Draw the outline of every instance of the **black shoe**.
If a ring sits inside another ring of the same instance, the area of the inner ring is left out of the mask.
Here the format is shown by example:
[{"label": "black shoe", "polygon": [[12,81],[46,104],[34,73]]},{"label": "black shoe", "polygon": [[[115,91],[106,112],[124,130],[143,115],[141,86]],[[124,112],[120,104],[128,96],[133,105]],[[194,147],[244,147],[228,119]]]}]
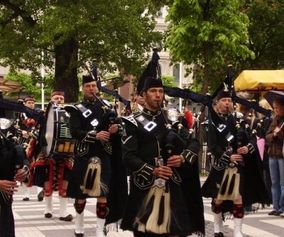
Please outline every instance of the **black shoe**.
[{"label": "black shoe", "polygon": [[59,220],[64,221],[71,222],[73,220],[73,216],[70,214],[64,217],[59,217]]},{"label": "black shoe", "polygon": [[214,233],[214,237],[224,237],[223,233],[221,232],[217,233]]},{"label": "black shoe", "polygon": [[38,201],[43,201],[44,195],[44,194],[43,190],[39,192],[37,196]]},{"label": "black shoe", "polygon": [[284,213],[282,211],[278,211],[276,215],[276,216],[280,216]]},{"label": "black shoe", "polygon": [[29,201],[30,200],[29,197],[26,197],[21,200],[25,201]]},{"label": "black shoe", "polygon": [[84,237],[84,234],[82,233],[78,233],[74,232],[74,235],[77,237]]},{"label": "black shoe", "polygon": [[50,213],[46,213],[44,214],[45,218],[52,218],[52,214]]},{"label": "black shoe", "polygon": [[272,211],[268,213],[268,215],[279,216],[282,212],[274,210],[272,210]]}]

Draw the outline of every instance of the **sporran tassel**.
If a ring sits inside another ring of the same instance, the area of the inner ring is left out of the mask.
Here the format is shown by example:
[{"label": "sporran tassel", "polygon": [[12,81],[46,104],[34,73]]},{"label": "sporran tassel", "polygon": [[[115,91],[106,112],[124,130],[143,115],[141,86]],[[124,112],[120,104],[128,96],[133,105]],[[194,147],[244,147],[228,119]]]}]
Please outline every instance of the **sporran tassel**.
[{"label": "sporran tassel", "polygon": [[96,157],[91,157],[93,158],[90,158],[89,162],[85,175],[83,185],[80,186],[81,190],[82,190],[83,194],[87,194],[90,196],[98,197],[101,196],[101,163],[100,158]]},{"label": "sporran tassel", "polygon": [[240,196],[239,190],[240,182],[240,175],[238,172],[238,168],[236,167],[232,168],[227,168],[224,173],[223,179],[221,185],[220,190],[217,197],[218,200],[234,200]]},{"label": "sporran tassel", "polygon": [[159,233],[169,233],[170,227],[170,208],[170,192],[164,192],[161,202],[162,204],[163,202],[163,210],[159,210],[163,212],[163,219],[160,225],[158,221],[159,229]]},{"label": "sporran tassel", "polygon": [[165,234],[169,233],[170,221],[170,193],[166,191],[164,187],[153,186],[149,191],[148,195],[146,196],[145,201],[140,211],[137,216],[136,220],[136,224],[138,224],[138,231],[143,232],[148,232],[158,234]]}]

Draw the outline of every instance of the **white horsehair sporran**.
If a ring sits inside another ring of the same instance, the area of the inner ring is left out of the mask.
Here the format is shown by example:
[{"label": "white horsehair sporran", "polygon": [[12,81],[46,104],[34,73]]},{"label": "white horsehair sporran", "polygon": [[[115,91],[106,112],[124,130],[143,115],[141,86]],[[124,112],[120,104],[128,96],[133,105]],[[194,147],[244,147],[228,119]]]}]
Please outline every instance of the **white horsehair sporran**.
[{"label": "white horsehair sporran", "polygon": [[[136,217],[135,224],[139,225],[138,226],[138,231],[142,232],[146,232],[158,234],[166,234],[170,232],[170,220],[171,216],[170,199],[170,195],[169,186],[164,179],[158,178],[154,182],[153,186],[150,188],[148,193],[145,198],[141,208]],[[163,159],[159,159],[160,166]]]},{"label": "white horsehair sporran", "polygon": [[225,170],[221,184],[218,194],[217,199],[220,200],[232,200],[232,201],[240,197],[240,191],[239,193],[240,187],[240,173],[238,172],[238,168],[235,166],[231,167],[229,167]]},{"label": "white horsehair sporran", "polygon": [[100,158],[95,156],[90,158],[84,178],[83,183],[80,187],[84,195],[85,194],[86,194],[90,196],[97,197],[101,196],[102,192],[103,188],[104,189],[103,184],[101,181],[101,162]]}]

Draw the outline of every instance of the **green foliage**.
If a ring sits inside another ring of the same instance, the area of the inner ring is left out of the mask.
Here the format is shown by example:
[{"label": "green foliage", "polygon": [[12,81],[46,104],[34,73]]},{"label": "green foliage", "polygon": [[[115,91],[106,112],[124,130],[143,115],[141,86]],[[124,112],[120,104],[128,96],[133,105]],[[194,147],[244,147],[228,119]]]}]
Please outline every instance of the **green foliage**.
[{"label": "green foliage", "polygon": [[[9,72],[6,78],[9,80],[15,81],[19,82],[22,86],[23,87],[22,92],[25,95],[32,95],[37,99],[35,100],[40,100],[41,96],[41,80],[40,78],[36,78],[32,75],[26,73],[11,71],[13,72]],[[51,93],[51,85],[53,80],[54,80],[52,76],[49,75],[44,78],[45,88],[45,94],[50,95]],[[21,93],[17,95],[21,96]]]},{"label": "green foliage", "polygon": [[161,78],[163,82],[164,87],[165,86],[171,87],[175,87],[177,86],[175,82],[175,77],[169,75],[165,75]]},{"label": "green foliage", "polygon": [[[139,74],[144,61],[145,52],[149,51],[153,44],[161,40],[161,34],[154,31],[155,22],[154,18],[160,8],[166,1],[146,0],[99,0],[95,1],[89,0],[81,0],[75,1],[71,0],[59,1],[52,0],[48,1],[39,0],[21,1],[8,1],[1,1],[0,8],[1,12],[0,17],[0,56],[2,65],[12,65],[16,68],[28,69],[37,74],[41,64],[53,71],[54,70],[55,46],[63,44],[67,40],[74,38],[79,47],[78,62],[74,62],[79,72],[86,69],[81,66],[85,64],[90,65],[95,61],[101,71],[107,70],[111,72],[122,69],[126,73]],[[44,52],[44,61],[42,61],[41,52]]]},{"label": "green foliage", "polygon": [[201,80],[202,86],[212,85],[224,72],[219,72],[221,67],[222,68],[229,63],[234,63],[240,60],[255,56],[248,46],[248,33],[247,28],[249,23],[248,18],[245,14],[240,11],[241,1],[237,0],[174,0],[169,10],[168,20],[170,24],[166,39],[166,44],[170,51],[174,61],[182,61],[188,64],[194,64],[198,66],[203,79]]},{"label": "green foliage", "polygon": [[258,1],[249,1],[247,0],[244,9],[245,12],[248,16],[250,21],[249,30],[249,48],[255,52],[255,58],[251,60],[246,60],[241,63],[241,69],[280,69],[284,67],[284,43],[283,45],[284,37],[284,0]]}]

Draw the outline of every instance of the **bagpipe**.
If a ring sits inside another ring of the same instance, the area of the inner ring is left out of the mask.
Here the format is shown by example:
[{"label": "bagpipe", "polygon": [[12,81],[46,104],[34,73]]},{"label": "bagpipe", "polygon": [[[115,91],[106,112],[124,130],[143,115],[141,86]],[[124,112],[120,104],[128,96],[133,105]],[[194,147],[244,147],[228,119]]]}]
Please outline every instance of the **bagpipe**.
[{"label": "bagpipe", "polygon": [[115,106],[114,106],[107,101],[102,99],[95,94],[93,96],[98,100],[101,105],[101,107],[103,111],[103,114],[100,123],[96,124],[95,129],[99,131],[103,130],[107,131],[110,126],[114,124],[117,124],[118,128],[118,134],[122,134],[124,130],[124,126],[122,121],[119,117],[116,109]]},{"label": "bagpipe", "polygon": [[[8,100],[4,99],[0,99],[0,109],[4,111],[15,111],[24,116],[23,119],[24,125],[32,128],[27,132],[20,128],[19,123],[19,118],[15,119],[10,119],[13,120],[12,125],[9,130],[6,131],[6,137],[12,140],[17,144],[23,146],[26,150],[28,157],[32,157],[33,150],[30,146],[34,145],[38,136],[38,132],[37,125],[41,126],[45,123],[45,119],[43,111],[28,108],[21,103],[15,102]],[[33,140],[33,144],[29,143]]]},{"label": "bagpipe", "polygon": [[[266,109],[258,105],[258,103],[254,101],[249,101],[238,96],[236,94],[233,84],[233,82],[234,72],[231,64],[230,66],[229,64],[227,73],[224,81],[217,88],[212,94],[213,95],[208,94],[204,95],[199,93],[197,93],[188,89],[183,89],[175,87],[169,87],[165,86],[164,89],[166,94],[172,97],[176,97],[181,98],[186,100],[190,100],[197,103],[201,103],[203,106],[212,107],[213,102],[215,97],[217,96],[218,92],[224,88],[224,84],[231,92],[231,95],[234,103],[238,103],[246,106],[255,110],[255,111],[260,113],[268,117],[270,117],[272,112],[271,111],[271,110]],[[201,109],[201,112],[203,112],[203,109]]]},{"label": "bagpipe", "polygon": [[[20,118],[16,118],[13,125],[16,131],[15,132],[13,139],[17,144],[21,145],[25,148],[27,148],[29,144],[29,142],[33,139],[37,139],[39,134],[39,129],[35,120],[31,118],[28,117],[25,113],[21,113],[21,114],[23,118],[22,121]],[[25,128],[24,130],[20,124],[21,123],[25,126],[26,130]]]}]

